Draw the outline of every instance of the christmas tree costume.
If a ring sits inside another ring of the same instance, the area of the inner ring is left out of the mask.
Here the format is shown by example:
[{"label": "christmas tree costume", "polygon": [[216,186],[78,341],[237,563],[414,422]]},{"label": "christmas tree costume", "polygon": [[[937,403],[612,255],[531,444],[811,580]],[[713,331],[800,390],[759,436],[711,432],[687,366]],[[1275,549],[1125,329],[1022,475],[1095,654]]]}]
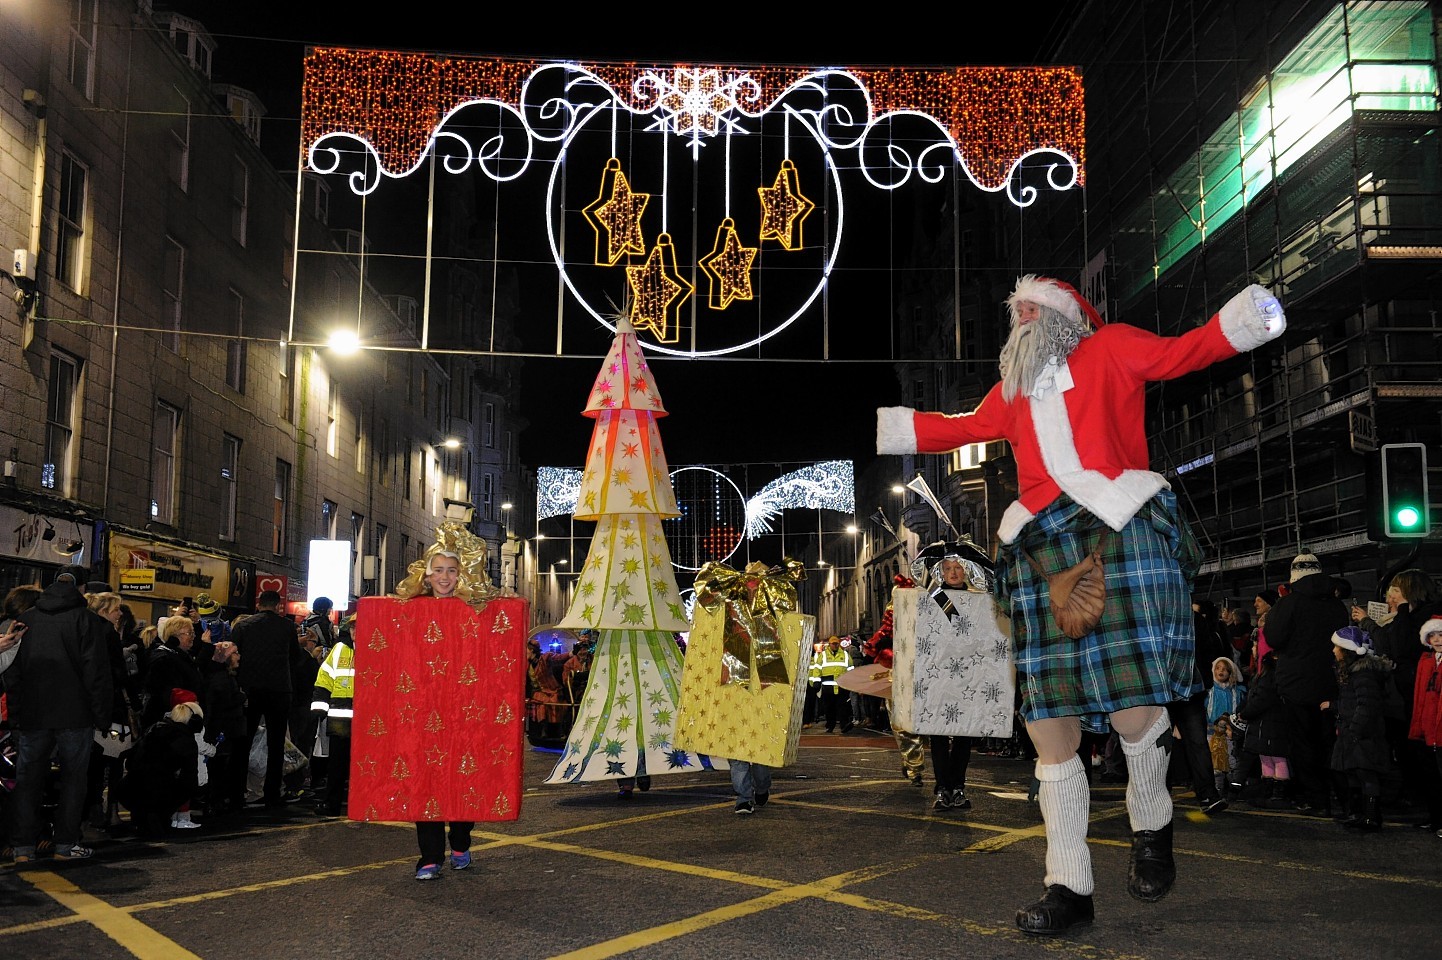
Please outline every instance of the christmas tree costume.
[{"label": "christmas tree costume", "polygon": [[584,414],[596,421],[588,451],[575,518],[598,522],[572,604],[559,626],[598,630],[589,681],[568,740],[547,783],[613,780],[626,795],[632,782],[660,774],[727,768],[724,762],[674,746],[673,737],[682,668],[675,632],[689,630],[661,523],[663,518],[680,516],[655,420],[666,413],[630,322],[621,316],[610,351],[594,383]]}]

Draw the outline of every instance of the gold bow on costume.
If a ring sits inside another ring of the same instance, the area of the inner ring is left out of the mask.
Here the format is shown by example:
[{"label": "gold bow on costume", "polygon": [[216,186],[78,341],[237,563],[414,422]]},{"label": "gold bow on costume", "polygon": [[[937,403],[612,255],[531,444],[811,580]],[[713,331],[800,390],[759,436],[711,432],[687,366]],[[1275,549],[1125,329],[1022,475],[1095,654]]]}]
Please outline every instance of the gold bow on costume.
[{"label": "gold bow on costume", "polygon": [[786,557],[780,566],[771,569],[761,562],[752,562],[739,572],[718,562],[709,562],[696,574],[695,589],[697,602],[709,610],[724,604],[724,630],[721,684],[748,684],[753,674],[763,683],[791,683],[779,637],[779,618],[797,609],[796,582],[804,579],[804,568],[800,561]]},{"label": "gold bow on costume", "polygon": [[486,542],[469,531],[462,520],[445,519],[436,527],[436,541],[426,550],[421,559],[413,562],[407,567],[407,576],[395,587],[394,596],[404,599],[431,595],[425,581],[428,563],[438,553],[456,554],[459,558],[460,572],[456,595],[470,604],[478,604],[499,596],[500,592],[489,580],[486,571],[488,553]]}]

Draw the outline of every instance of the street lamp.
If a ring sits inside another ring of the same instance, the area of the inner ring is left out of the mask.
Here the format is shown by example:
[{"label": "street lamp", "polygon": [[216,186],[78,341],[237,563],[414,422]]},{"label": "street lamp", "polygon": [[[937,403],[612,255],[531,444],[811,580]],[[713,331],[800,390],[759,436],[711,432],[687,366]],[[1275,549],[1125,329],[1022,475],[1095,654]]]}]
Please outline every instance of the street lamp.
[{"label": "street lamp", "polygon": [[347,356],[357,353],[360,348],[360,338],[356,331],[343,329],[332,332],[328,339],[328,346],[336,355]]}]

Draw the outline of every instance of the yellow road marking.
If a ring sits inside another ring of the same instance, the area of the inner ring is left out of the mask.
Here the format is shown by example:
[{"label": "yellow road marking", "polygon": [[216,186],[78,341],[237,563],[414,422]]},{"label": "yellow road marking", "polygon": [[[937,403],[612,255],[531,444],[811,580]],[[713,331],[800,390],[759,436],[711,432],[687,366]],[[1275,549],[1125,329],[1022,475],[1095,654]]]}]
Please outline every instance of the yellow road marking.
[{"label": "yellow road marking", "polygon": [[34,886],[76,914],[77,918],[91,924],[132,954],[147,960],[201,960],[198,956],[134,918],[128,913],[82,891],[71,882],[51,872],[26,873],[24,878]]}]

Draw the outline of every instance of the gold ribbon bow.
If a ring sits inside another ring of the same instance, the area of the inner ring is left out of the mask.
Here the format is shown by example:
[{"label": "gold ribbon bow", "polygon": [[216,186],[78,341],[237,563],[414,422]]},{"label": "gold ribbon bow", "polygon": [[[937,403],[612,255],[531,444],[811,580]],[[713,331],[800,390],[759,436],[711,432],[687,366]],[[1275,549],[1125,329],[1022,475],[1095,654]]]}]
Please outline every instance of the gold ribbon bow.
[{"label": "gold ribbon bow", "polygon": [[724,607],[724,624],[721,684],[748,684],[753,674],[763,683],[790,683],[791,679],[779,635],[779,617],[797,609],[796,582],[804,579],[804,567],[800,561],[785,557],[779,566],[769,568],[762,562],[752,562],[739,572],[719,562],[709,562],[696,574],[695,589],[697,602],[709,610]]}]

